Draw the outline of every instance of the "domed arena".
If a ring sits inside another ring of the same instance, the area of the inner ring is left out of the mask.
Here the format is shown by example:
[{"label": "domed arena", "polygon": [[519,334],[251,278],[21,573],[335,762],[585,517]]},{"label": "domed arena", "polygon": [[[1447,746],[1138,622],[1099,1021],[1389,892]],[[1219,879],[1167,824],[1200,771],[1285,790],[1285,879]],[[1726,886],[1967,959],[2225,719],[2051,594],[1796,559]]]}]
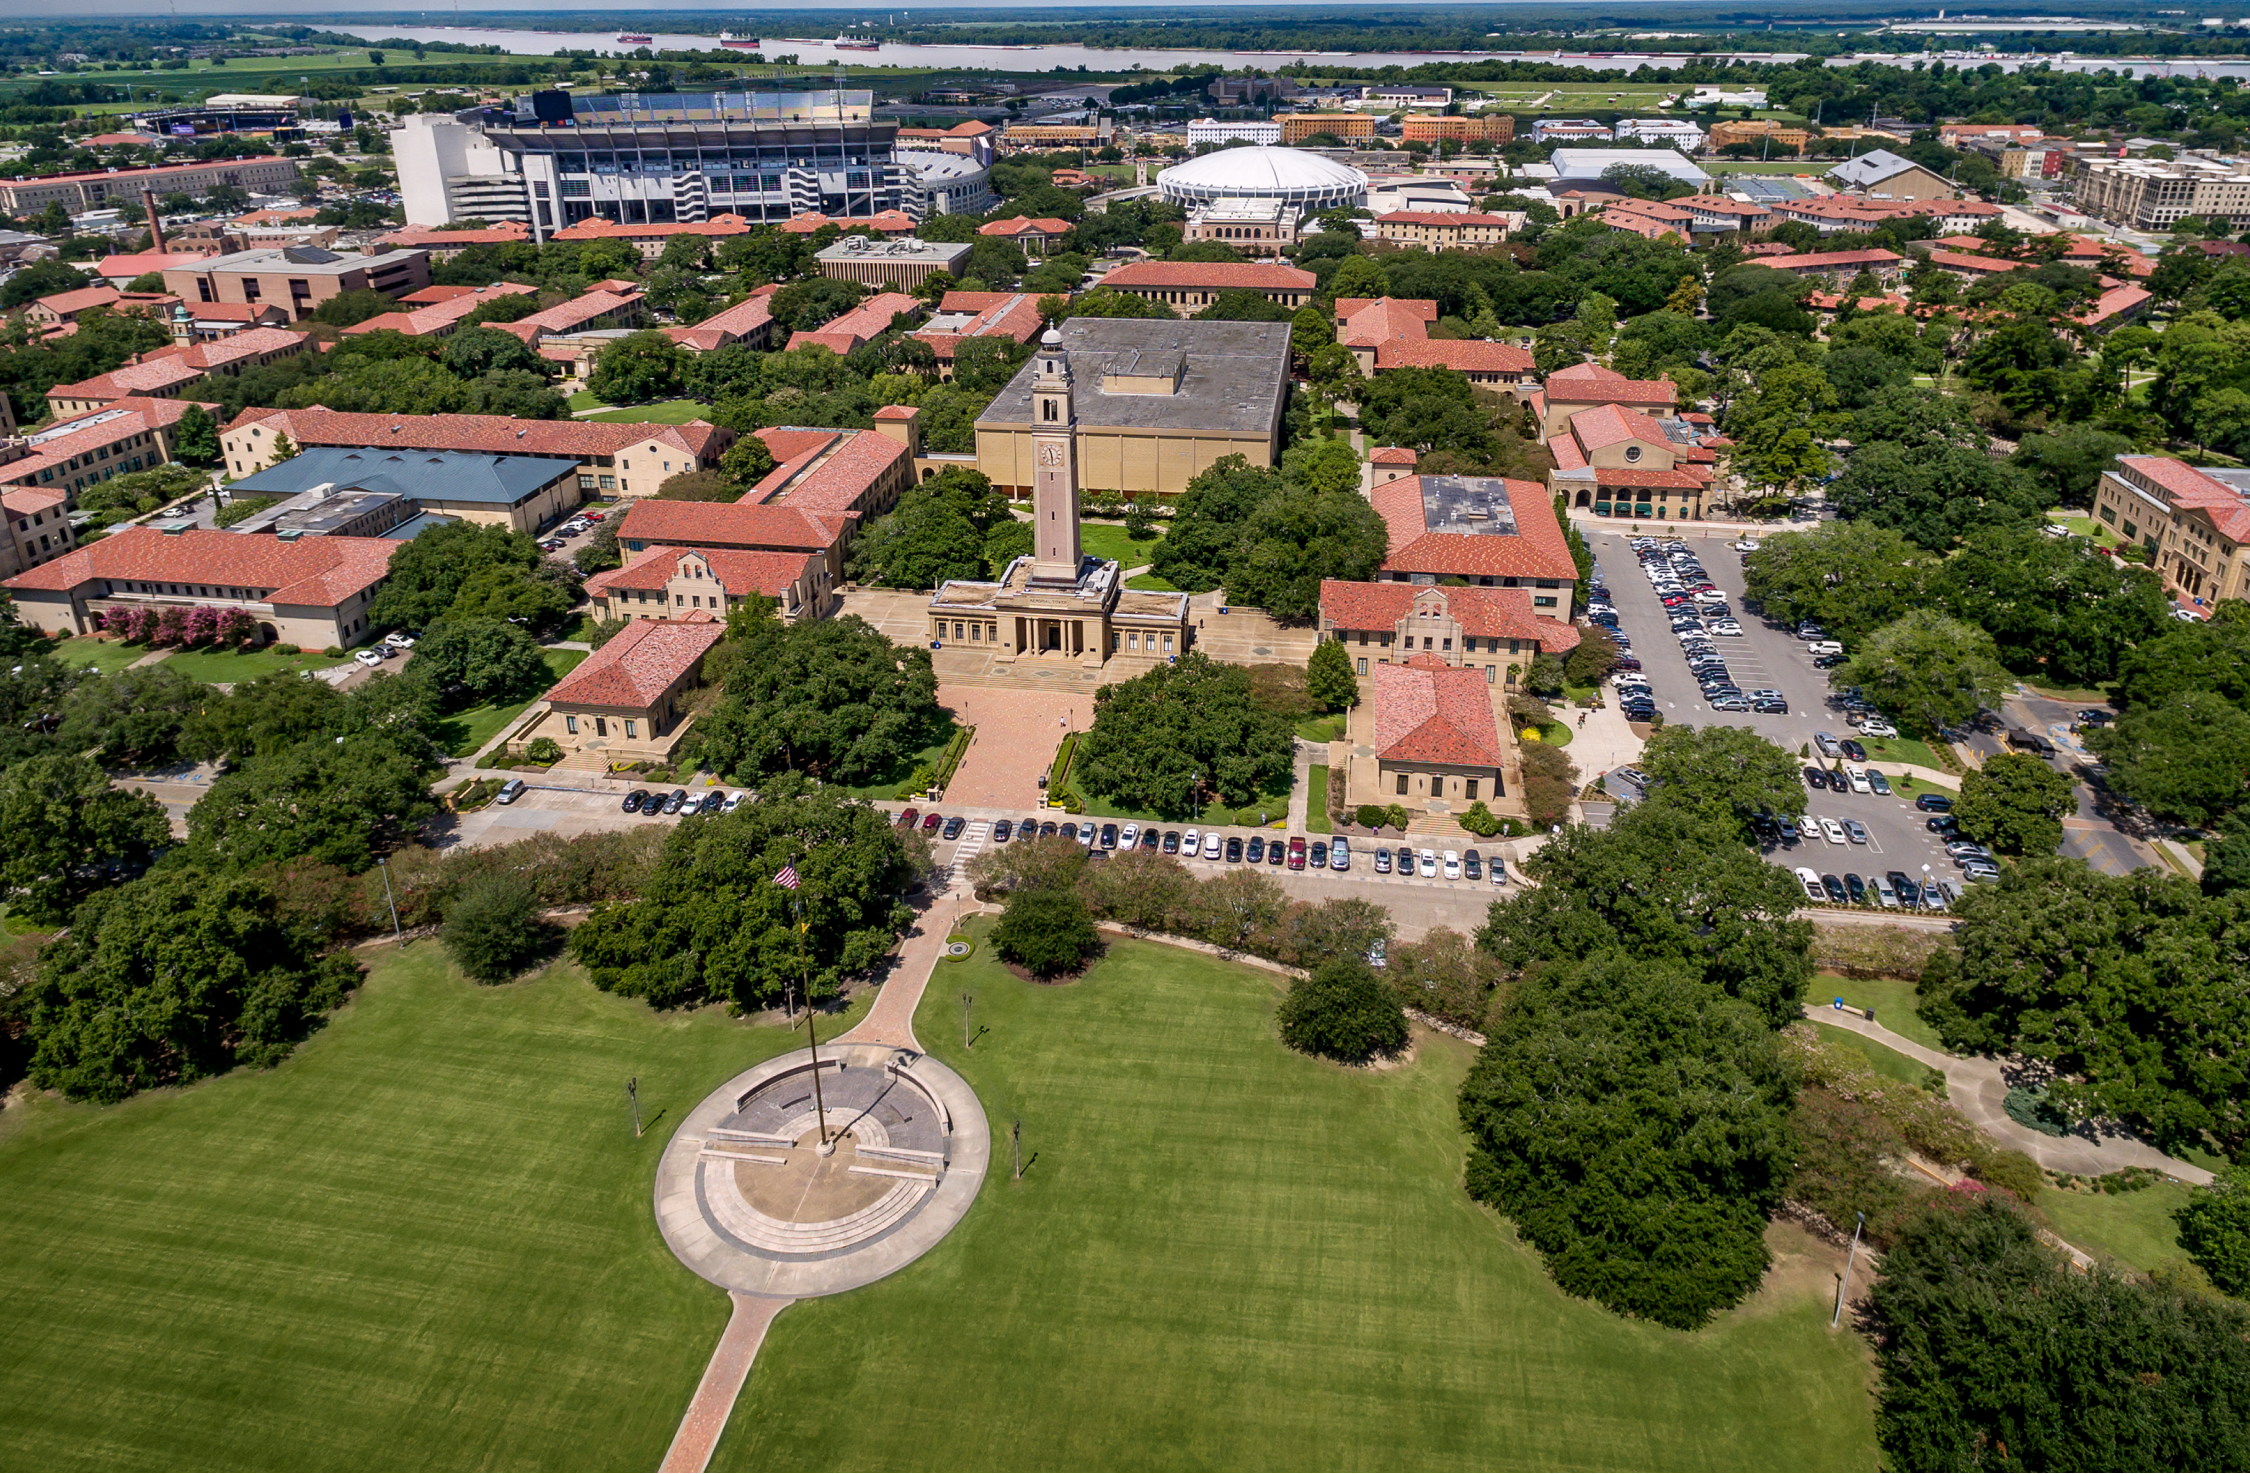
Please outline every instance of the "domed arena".
[{"label": "domed arena", "polygon": [[1364,204],[1368,183],[1367,176],[1358,170],[1305,151],[1272,146],[1254,146],[1220,150],[1159,172],[1157,181],[1162,199],[1188,207],[1220,200],[1258,199],[1279,201],[1307,212]]}]

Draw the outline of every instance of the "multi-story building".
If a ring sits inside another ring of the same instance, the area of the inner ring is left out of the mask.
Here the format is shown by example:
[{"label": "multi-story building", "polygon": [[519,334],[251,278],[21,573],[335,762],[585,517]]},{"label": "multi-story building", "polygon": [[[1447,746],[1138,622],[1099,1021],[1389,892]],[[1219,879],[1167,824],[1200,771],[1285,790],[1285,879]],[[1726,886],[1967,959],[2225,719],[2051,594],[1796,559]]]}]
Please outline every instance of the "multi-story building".
[{"label": "multi-story building", "polygon": [[952,378],[955,357],[962,343],[977,337],[998,337],[1017,344],[1029,343],[1044,325],[1035,293],[946,291],[930,321],[911,335],[930,346],[938,360],[941,378]]},{"label": "multi-story building", "polygon": [[1951,181],[1924,166],[1888,150],[1876,149],[1832,167],[1824,175],[1839,188],[1869,199],[1896,201],[1931,201],[1955,198],[1961,192]]},{"label": "multi-story building", "polygon": [[1549,477],[1549,490],[1565,504],[1601,516],[1688,521],[1703,520],[1705,495],[1716,476],[1716,448],[1705,441],[1715,439],[1698,425],[1678,417],[1657,418],[1620,404],[1606,404],[1572,412],[1565,432],[1549,436],[1545,443],[1556,465]]},{"label": "multi-story building", "polygon": [[239,534],[330,535],[410,537],[429,522],[465,520],[532,534],[584,500],[574,459],[560,456],[315,447],[231,484],[229,496],[272,497],[276,502],[230,529]]},{"label": "multi-story building", "polygon": [[1384,108],[1423,109],[1443,109],[1453,101],[1454,90],[1447,87],[1387,83],[1362,86],[1361,95],[1363,102]]},{"label": "multi-story building", "polygon": [[366,612],[403,542],[392,538],[240,536],[228,531],[174,526],[126,528],[4,581],[25,624],[62,637],[87,634],[109,608],[240,608],[258,621],[260,637],[316,649],[361,643],[373,633]]},{"label": "multi-story building", "polygon": [[295,161],[279,157],[251,157],[208,162],[8,179],[0,179],[0,207],[17,216],[40,215],[50,203],[60,203],[74,215],[107,206],[136,205],[143,190],[152,190],[160,196],[175,193],[199,196],[222,184],[255,193],[283,193],[300,175]]},{"label": "multi-story building", "polygon": [[2120,456],[2096,487],[2095,514],[2104,526],[2147,549],[2150,565],[2176,594],[2207,606],[2220,600],[2250,598],[2250,485],[2250,475],[2237,471],[2207,471],[2162,456]]},{"label": "multi-story building", "polygon": [[1004,153],[1100,148],[1109,142],[1113,132],[1111,120],[1102,120],[1080,123],[1049,122],[1045,123],[1018,123],[1009,125],[1001,135],[1001,148]]},{"label": "multi-story building", "polygon": [[1862,249],[1761,258],[1757,264],[1808,278],[1818,278],[1837,288],[1845,286],[1862,271],[1870,272],[1880,284],[1887,285],[1897,280],[1905,263],[1897,253],[1878,248]]},{"label": "multi-story building", "polygon": [[1513,141],[1515,134],[1515,118],[1509,113],[1487,112],[1471,116],[1464,115],[1410,116],[1402,121],[1402,137],[1405,142],[1462,142],[1481,141],[1499,144]]},{"label": "multi-story building", "polygon": [[1282,126],[1277,122],[1257,119],[1220,121],[1207,118],[1192,120],[1187,126],[1187,139],[1191,146],[1205,144],[1219,145],[1238,140],[1252,144],[1271,145],[1282,140]]},{"label": "multi-story building", "polygon": [[1387,553],[1377,572],[1377,581],[1426,585],[1457,578],[1474,587],[1529,589],[1533,613],[1561,620],[1569,617],[1578,574],[1546,487],[1535,481],[1495,478],[1418,475],[1398,478],[1373,487],[1372,502],[1388,526]]},{"label": "multi-story building", "polygon": [[652,546],[622,567],[590,577],[585,588],[597,620],[723,618],[727,609],[752,594],[775,600],[782,620],[792,623],[826,614],[837,597],[820,551],[758,551],[728,548],[679,548]]},{"label": "multi-story building", "polygon": [[1433,250],[1485,248],[1500,245],[1507,237],[1510,223],[1505,216],[1471,211],[1396,211],[1375,216],[1377,238],[1395,244]]},{"label": "multi-story building", "polygon": [[1715,122],[1706,133],[1705,146],[1714,153],[1734,145],[1753,145],[1787,155],[1801,152],[1814,135],[1808,129],[1783,125],[1768,118]]},{"label": "multi-story building", "polygon": [[420,250],[396,250],[374,255],[340,253],[307,245],[225,254],[163,269],[164,288],[187,302],[269,304],[284,307],[292,322],[304,319],[325,302],[348,291],[371,290],[397,297],[430,285],[429,257]]},{"label": "multi-story building", "polygon": [[[86,488],[119,475],[148,469],[172,462],[176,422],[194,401],[175,398],[133,396],[63,413],[55,423],[8,444],[22,453],[0,465],[0,487],[52,494],[67,501]],[[215,404],[202,404],[206,412],[221,408]]]},{"label": "multi-story building", "polygon": [[526,421],[496,415],[402,415],[340,412],[322,408],[275,409],[250,407],[221,431],[222,463],[229,475],[245,476],[271,463],[283,439],[295,450],[316,446],[447,451],[565,457],[578,462],[580,490],[606,495],[651,496],[668,477],[686,471],[713,469],[735,439],[733,432],[701,422],[670,426],[572,420]]},{"label": "multi-story building", "polygon": [[374,244],[377,250],[419,249],[427,253],[433,262],[444,263],[477,246],[502,246],[532,241],[530,226],[519,221],[506,221],[500,224],[484,228],[460,229],[409,226],[379,238]]},{"label": "multi-story building", "polygon": [[823,347],[840,356],[848,355],[905,319],[910,322],[919,315],[926,304],[915,296],[897,292],[880,292],[816,329],[796,331],[786,343],[789,350],[812,346]]},{"label": "multi-story building", "polygon": [[412,336],[445,336],[454,331],[463,319],[494,301],[513,296],[537,295],[537,287],[505,281],[482,287],[432,287],[411,295],[419,298],[428,293],[441,294],[430,300],[400,304],[405,310],[369,318],[344,330],[346,337],[380,331],[395,331]]},{"label": "multi-story building", "polygon": [[1027,217],[1019,216],[993,221],[978,228],[979,235],[999,238],[1013,242],[1034,258],[1042,256],[1049,247],[1061,241],[1073,229],[1072,222],[1058,217]]},{"label": "multi-story building", "polygon": [[934,273],[942,271],[957,278],[954,269],[973,247],[967,243],[932,242],[909,236],[873,242],[863,236],[846,236],[815,254],[824,276],[876,286],[912,290]]},{"label": "multi-story building", "polygon": [[1282,144],[1293,145],[1318,135],[1328,135],[1340,139],[1371,139],[1376,136],[1376,118],[1370,114],[1354,112],[1307,112],[1280,115],[1276,120],[1280,124]]},{"label": "multi-story building", "polygon": [[185,347],[175,345],[145,353],[121,368],[74,384],[53,386],[48,393],[48,406],[57,416],[92,411],[125,398],[177,398],[190,385],[207,376],[226,377],[309,350],[313,341],[308,335],[280,328],[262,327]]},{"label": "multi-story building", "polygon": [[1658,142],[1691,153],[1703,146],[1706,131],[1694,121],[1683,119],[1626,119],[1618,121],[1613,130],[1613,138],[1619,142],[1635,140]]},{"label": "multi-story building", "polygon": [[1192,241],[1219,240],[1245,255],[1256,257],[1280,257],[1295,245],[1299,239],[1301,212],[1297,207],[1276,199],[1219,199],[1195,207],[1184,228],[1184,239]]},{"label": "multi-story building", "polygon": [[1534,612],[1529,589],[1518,588],[1419,586],[1406,583],[1323,580],[1320,589],[1319,636],[1345,645],[1360,675],[1370,675],[1374,666],[1402,662],[1421,654],[1435,655],[1443,664],[1478,669],[1488,686],[1509,686],[1507,657],[1516,657],[1518,673],[1540,654],[1564,654],[1578,645],[1582,635],[1567,619]]},{"label": "multi-story building", "polygon": [[408,223],[428,227],[471,219],[522,219],[541,242],[564,227],[595,217],[624,225],[704,222],[721,213],[769,224],[816,211],[848,218],[901,209],[917,220],[939,213],[983,213],[995,203],[988,175],[989,153],[974,139],[959,153],[944,139],[899,141],[897,124],[875,119],[869,91],[835,89],[788,93],[687,93],[577,97],[557,91],[532,94],[476,123],[426,114],[410,116],[392,139]]},{"label": "multi-story building", "polygon": [[1313,273],[1286,265],[1259,263],[1171,262],[1140,261],[1113,271],[1101,278],[1100,286],[1161,302],[1180,310],[1198,310],[1209,305],[1222,291],[1251,290],[1289,309],[1302,306],[1318,292],[1318,281]]},{"label": "multi-story building", "polygon": [[2077,158],[2067,184],[2075,204],[2086,213],[2139,230],[2165,231],[2187,216],[2226,221],[2231,228],[2250,226],[2250,167],[2231,160],[2192,154],[2170,160]]},{"label": "multi-story building", "polygon": [[1614,141],[1610,126],[1593,119],[1540,118],[1533,123],[1533,141],[1541,143],[1551,142]]}]

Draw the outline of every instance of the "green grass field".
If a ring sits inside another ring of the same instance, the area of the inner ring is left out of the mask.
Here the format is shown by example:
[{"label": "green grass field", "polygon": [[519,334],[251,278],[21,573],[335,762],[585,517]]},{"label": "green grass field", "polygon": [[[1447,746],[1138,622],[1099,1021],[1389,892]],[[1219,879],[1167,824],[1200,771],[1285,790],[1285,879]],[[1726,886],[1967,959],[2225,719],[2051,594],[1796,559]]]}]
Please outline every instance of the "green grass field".
[{"label": "green grass field", "polygon": [[349,661],[350,655],[338,657],[324,655],[318,650],[305,650],[293,655],[275,653],[271,649],[248,652],[203,650],[174,652],[165,662],[169,667],[206,683],[230,685],[280,671],[307,671],[331,668]]},{"label": "green grass field", "polygon": [[[368,951],[374,970],[356,1000],[277,1071],[236,1075],[102,1109],[35,1100],[0,1116],[0,1328],[11,1366],[0,1388],[0,1464],[17,1468],[656,1467],[726,1318],[726,1299],[681,1268],[656,1235],[649,1204],[657,1155],[680,1116],[721,1080],[796,1043],[785,1031],[752,1029],[712,1011],[668,1017],[593,990],[573,968],[497,990],[468,985],[431,943]],[[649,1134],[634,1139],[623,1086],[636,1075]]]},{"label": "green grass field", "polygon": [[1925,1067],[1904,1055],[1877,1042],[1852,1033],[1844,1029],[1814,1020],[1815,1028],[1823,1042],[1853,1052],[1864,1059],[1867,1068],[1880,1075],[1909,1084],[1920,1084],[1927,1073]]},{"label": "green grass field", "polygon": [[1081,525],[1082,551],[1104,559],[1117,561],[1124,570],[1148,565],[1162,542],[1161,535],[1142,540],[1133,540],[1121,524],[1085,522]]},{"label": "green grass field", "polygon": [[1178,586],[1159,576],[1152,574],[1142,574],[1127,579],[1125,585],[1128,589],[1162,592],[1179,592]]},{"label": "green grass field", "polygon": [[2171,1213],[2186,1202],[2192,1190],[2184,1184],[2162,1183],[2136,1192],[2116,1194],[2055,1190],[2041,1192],[2037,1204],[2057,1234],[2086,1252],[2146,1273],[2162,1260],[2183,1258]]},{"label": "green grass field", "polygon": [[1295,730],[1298,737],[1309,742],[1324,743],[1335,741],[1344,736],[1347,728],[1348,714],[1338,712],[1307,717],[1296,724]]},{"label": "green grass field", "polygon": [[1808,1003],[1823,1005],[1840,996],[1850,1006],[1875,1009],[1877,1024],[1928,1049],[1946,1050],[1936,1031],[1921,1019],[1917,1011],[1917,992],[1914,983],[1895,979],[1859,980],[1822,972],[1813,981],[1806,995]]},{"label": "green grass field", "polygon": [[585,417],[595,421],[617,423],[647,423],[669,425],[681,425],[707,417],[710,407],[697,400],[682,399],[647,405],[608,410]]},{"label": "green grass field", "polygon": [[[774,1323],[712,1468],[1038,1468],[1875,1467],[1865,1353],[1854,1337],[1827,1332],[1827,1279],[1810,1275],[1692,1336],[1623,1320],[1560,1294],[1503,1223],[1465,1197],[1455,1094],[1472,1052],[1452,1039],[1424,1036],[1411,1063],[1386,1071],[1347,1070],[1294,1055],[1278,1044],[1272,1020],[1278,977],[1161,945],[1120,941],[1079,983],[1055,988],[1021,983],[982,952],[948,972],[919,1012],[917,1032],[973,1084],[996,1131],[995,1169],[963,1225],[908,1272],[849,1295],[799,1303]],[[1021,1117],[1027,1172],[1009,1180],[1006,1125]],[[989,1032],[962,1054],[959,994]]]},{"label": "green grass field", "polygon": [[[535,697],[509,703],[480,705],[451,715],[434,727],[433,734],[443,750],[454,756],[465,757],[474,753],[517,718],[534,701]],[[558,681],[589,656],[590,651],[546,649],[542,655],[554,681]]]},{"label": "green grass field", "polygon": [[86,636],[62,640],[54,647],[53,656],[58,662],[71,667],[92,667],[105,675],[123,669],[151,653],[148,647]]},{"label": "green grass field", "polygon": [[[1948,766],[1928,744],[1919,739],[1904,736],[1893,739],[1861,737],[1859,739],[1868,752],[1871,765],[1879,766],[1902,763],[1923,767],[1940,773],[1949,771]],[[1916,779],[1916,787],[1922,786],[1924,780]]]},{"label": "green grass field", "polygon": [[1328,806],[1328,792],[1331,768],[1325,764],[1313,764],[1309,766],[1306,828],[1313,833],[1327,834],[1333,832]]}]

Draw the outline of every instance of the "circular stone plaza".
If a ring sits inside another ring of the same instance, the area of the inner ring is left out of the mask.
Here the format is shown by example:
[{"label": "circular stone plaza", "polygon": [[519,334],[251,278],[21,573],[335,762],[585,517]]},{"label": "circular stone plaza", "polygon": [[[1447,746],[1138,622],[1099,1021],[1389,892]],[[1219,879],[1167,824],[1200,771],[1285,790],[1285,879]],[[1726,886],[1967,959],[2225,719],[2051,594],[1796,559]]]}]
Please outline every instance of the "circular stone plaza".
[{"label": "circular stone plaza", "polygon": [[660,1161],[655,1194],[659,1228],[676,1255],[702,1278],[736,1293],[793,1299],[851,1290],[897,1270],[934,1246],[965,1214],[984,1176],[991,1148],[987,1120],[972,1090],[953,1070],[913,1050],[885,1043],[821,1044],[816,1081],[812,1057],[802,1049],[750,1069],[705,1099],[679,1126]]}]

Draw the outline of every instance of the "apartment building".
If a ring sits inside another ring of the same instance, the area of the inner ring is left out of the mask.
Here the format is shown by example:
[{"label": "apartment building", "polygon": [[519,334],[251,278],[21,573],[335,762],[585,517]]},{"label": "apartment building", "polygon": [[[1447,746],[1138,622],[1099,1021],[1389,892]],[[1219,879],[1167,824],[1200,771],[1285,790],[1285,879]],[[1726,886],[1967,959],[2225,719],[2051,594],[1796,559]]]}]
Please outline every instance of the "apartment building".
[{"label": "apartment building", "polygon": [[396,250],[373,255],[340,253],[313,246],[229,253],[163,269],[164,288],[186,302],[266,304],[284,307],[293,322],[309,317],[321,304],[349,291],[374,290],[396,298],[430,285],[429,256],[420,250]]},{"label": "apartment building", "polygon": [[1452,212],[1396,211],[1375,216],[1377,238],[1394,244],[1432,250],[1486,248],[1500,245],[1507,237],[1510,222],[1504,215],[1475,212]]},{"label": "apartment building", "polygon": [[2068,183],[2072,199],[2083,212],[2136,230],[2163,231],[2190,216],[2224,221],[2232,228],[2250,227],[2250,167],[2231,159],[2189,154],[2172,160],[2132,159],[2077,159]]},{"label": "apartment building", "polygon": [[1346,140],[1357,139],[1373,139],[1376,135],[1376,119],[1372,114],[1353,112],[1311,112],[1286,114],[1276,118],[1281,130],[1280,136],[1282,144],[1293,145],[1323,134]]},{"label": "apartment building", "polygon": [[2220,600],[2250,598],[2250,486],[2250,474],[2201,470],[2166,457],[2122,456],[2102,476],[2096,488],[2095,515],[2107,528],[2147,549],[2151,567],[2176,594],[2208,606]]},{"label": "apartment building", "polygon": [[134,206],[145,188],[161,196],[174,193],[202,196],[218,185],[236,186],[252,193],[283,193],[300,175],[295,161],[286,158],[263,156],[201,163],[93,171],[40,177],[0,178],[0,207],[19,218],[41,214],[50,203],[60,203],[74,215],[106,206]]},{"label": "apartment building", "polygon": [[1411,116],[1402,121],[1403,142],[1460,143],[1479,141],[1497,144],[1512,142],[1515,135],[1515,118],[1510,113],[1488,112],[1472,116],[1465,115]]},{"label": "apartment building", "polygon": [[1187,126],[1187,139],[1191,146],[1208,143],[1218,145],[1238,140],[1257,145],[1272,145],[1282,141],[1282,127],[1278,122],[1257,119],[1221,121],[1208,118],[1191,120]]},{"label": "apartment building", "polygon": [[183,347],[177,344],[138,356],[133,362],[101,376],[48,390],[49,410],[58,415],[73,415],[128,398],[177,398],[190,385],[207,376],[231,377],[250,369],[307,351],[313,342],[309,335],[281,328],[262,327]]}]

